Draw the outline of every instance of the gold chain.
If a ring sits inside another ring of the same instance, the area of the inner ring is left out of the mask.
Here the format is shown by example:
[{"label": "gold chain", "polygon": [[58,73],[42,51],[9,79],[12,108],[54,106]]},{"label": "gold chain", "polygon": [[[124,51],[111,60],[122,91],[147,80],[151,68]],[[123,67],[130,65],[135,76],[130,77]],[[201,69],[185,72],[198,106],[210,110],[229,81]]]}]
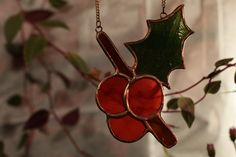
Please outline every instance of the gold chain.
[{"label": "gold chain", "polygon": [[166,4],[166,0],[162,0],[162,11],[160,15],[161,18],[163,18],[167,16],[167,13],[165,12]]},{"label": "gold chain", "polygon": [[97,33],[102,31],[103,29],[101,25],[100,12],[100,7],[99,0],[95,0],[96,14],[96,29],[95,30]]},{"label": "gold chain", "polygon": [[[100,7],[99,0],[95,0],[96,14],[96,26],[95,30],[97,33],[102,31],[103,29],[100,16]],[[160,15],[161,18],[163,18],[167,16],[167,13],[165,12],[166,4],[166,0],[162,0],[162,11]]]}]

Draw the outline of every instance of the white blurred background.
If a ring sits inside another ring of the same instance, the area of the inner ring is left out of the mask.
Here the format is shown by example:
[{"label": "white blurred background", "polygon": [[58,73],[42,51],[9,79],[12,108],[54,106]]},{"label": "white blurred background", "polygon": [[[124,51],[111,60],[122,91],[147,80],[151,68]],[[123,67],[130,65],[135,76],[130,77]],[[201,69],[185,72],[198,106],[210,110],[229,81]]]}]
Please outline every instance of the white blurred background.
[{"label": "white blurred background", "polygon": [[[185,4],[184,13],[187,24],[195,33],[186,41],[184,53],[186,70],[175,70],[170,76],[172,91],[183,89],[196,82],[203,76],[207,75],[214,67],[215,61],[224,58],[236,56],[236,13],[235,15],[236,4],[236,0],[167,0],[167,13],[171,13],[179,4]],[[173,114],[163,115],[170,124],[175,124],[178,128],[173,130],[178,138],[178,144],[167,152],[173,157],[207,157],[206,146],[207,143],[214,143],[217,151],[217,157],[230,156],[236,156],[234,148],[230,141],[228,133],[229,128],[236,125],[236,107],[235,94],[223,94],[224,91],[230,91],[235,90],[235,85],[233,80],[235,68],[222,74],[219,78],[223,80],[221,92],[217,95],[209,96],[202,102],[196,106],[196,119],[191,130],[187,127],[180,114]],[[82,148],[96,157],[164,157],[163,148],[158,143],[153,136],[146,136],[138,142],[131,144],[125,144],[115,140],[110,134],[106,125],[105,116],[96,106],[94,95],[96,89],[81,78],[71,66],[58,55],[48,55],[50,63],[55,64],[58,69],[62,69],[68,76],[79,81],[78,89],[74,89],[70,106],[80,106],[82,111],[81,120],[77,127],[72,130],[73,135]],[[105,31],[115,43],[124,58],[132,65],[132,57],[124,46],[124,42],[137,40],[141,38],[146,34],[147,28],[145,19],[158,19],[161,9],[161,0],[102,0],[101,5],[102,23]],[[67,22],[71,29],[70,32],[59,30],[54,31],[51,37],[55,43],[65,50],[69,50],[80,54],[91,67],[96,67],[100,69],[104,72],[112,70],[112,67],[95,40],[95,9],[93,0],[69,0],[73,7],[65,14],[61,13],[57,16]],[[18,12],[19,10],[14,0],[0,0],[0,94],[0,118],[0,124],[11,123],[21,123],[27,119],[28,115],[25,110],[20,110],[12,109],[4,105],[6,98],[11,94],[22,89],[22,74],[19,72],[14,72],[9,68],[10,62],[10,58],[4,49],[5,40],[3,34],[3,26],[6,19],[11,15]],[[50,133],[48,136],[37,134],[32,146],[31,157],[67,157],[78,156],[73,148],[65,137],[59,132],[60,128],[52,121],[49,127]],[[17,150],[16,146],[22,130],[19,128],[13,133],[7,136],[3,132],[5,130],[0,128],[1,138],[6,144],[6,151],[10,157],[18,157],[22,150]],[[204,84],[183,95],[196,99],[202,96]],[[39,0],[24,0],[24,8],[31,8],[37,7],[43,1]],[[33,69],[34,73],[42,77],[40,68],[38,69],[36,65]],[[34,95],[36,105],[40,98],[35,90]],[[58,97],[65,96],[65,91],[61,90],[61,93],[57,93]],[[63,113],[65,109],[59,106],[58,112]],[[40,103],[34,108],[41,108]]]}]

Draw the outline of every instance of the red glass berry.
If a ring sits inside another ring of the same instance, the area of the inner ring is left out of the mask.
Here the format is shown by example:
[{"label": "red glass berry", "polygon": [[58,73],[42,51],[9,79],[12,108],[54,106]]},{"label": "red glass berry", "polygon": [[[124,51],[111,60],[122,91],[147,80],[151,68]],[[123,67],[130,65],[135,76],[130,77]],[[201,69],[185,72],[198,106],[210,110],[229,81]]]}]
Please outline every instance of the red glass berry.
[{"label": "red glass berry", "polygon": [[147,132],[151,132],[157,139],[161,143],[165,146],[169,148],[176,144],[176,138],[166,124],[165,124],[160,115],[163,103],[164,95],[163,97],[162,87],[161,83],[154,77],[147,75],[139,77],[136,77],[132,80],[130,80],[124,75],[117,74],[107,78],[100,83],[96,93],[97,95],[96,99],[99,107],[108,117],[107,123],[110,131],[115,138],[123,142],[134,142],[138,140],[144,136]]},{"label": "red glass berry", "polygon": [[146,128],[142,121],[139,121],[133,118],[129,115],[124,116],[126,117],[118,118],[109,118],[107,122],[110,130],[114,137],[115,137],[119,140],[125,142],[133,142],[138,140],[144,136],[146,132]]},{"label": "red glass berry", "polygon": [[116,75],[109,77],[102,81],[99,86],[97,90],[97,96],[96,98],[99,108],[103,111],[108,114],[119,114],[126,111],[126,110],[123,104],[123,95],[126,87],[128,83],[128,79],[125,76],[121,75]]},{"label": "red glass berry", "polygon": [[156,78],[149,76],[141,76],[132,81],[128,86],[126,92],[126,101],[127,107],[131,113],[140,119],[144,119],[146,120],[155,117],[160,110],[162,109],[163,101],[163,96],[162,87],[158,80]]}]

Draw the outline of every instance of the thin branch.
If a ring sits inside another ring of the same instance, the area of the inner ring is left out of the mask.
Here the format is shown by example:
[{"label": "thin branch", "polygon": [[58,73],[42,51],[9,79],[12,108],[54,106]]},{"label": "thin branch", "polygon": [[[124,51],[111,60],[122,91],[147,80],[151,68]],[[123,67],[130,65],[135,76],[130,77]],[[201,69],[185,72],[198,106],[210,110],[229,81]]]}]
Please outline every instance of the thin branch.
[{"label": "thin branch", "polygon": [[203,81],[207,79],[208,78],[204,77],[189,87],[186,88],[182,90],[170,93],[165,94],[164,96],[169,96],[174,95],[181,94],[190,90],[198,85],[203,82]]},{"label": "thin branch", "polygon": [[195,105],[199,103],[205,99],[207,95],[207,93],[203,93],[205,94],[193,104]]},{"label": "thin branch", "polygon": [[236,143],[234,141],[233,144],[236,152]]},{"label": "thin branch", "polygon": [[182,90],[170,93],[165,94],[164,96],[169,96],[174,95],[181,94],[188,91],[192,89],[204,81],[208,79],[213,79],[215,76],[211,78],[210,76],[209,78],[209,75],[215,72],[217,72],[217,75],[223,72],[229,68],[234,67],[236,66],[236,63],[232,63],[234,64],[230,64],[224,65],[226,66],[222,69],[218,70],[218,68],[215,68],[214,71],[207,76],[202,77],[201,79],[192,85]]},{"label": "thin branch", "polygon": [[[57,114],[54,109],[54,105],[53,98],[50,91],[47,92],[47,93],[50,105],[50,107],[52,114],[57,122],[59,123],[64,132],[67,136],[68,138],[74,146],[79,154],[83,155],[85,157],[92,157],[91,155],[81,149],[80,148],[70,133],[67,129],[63,124],[61,124],[59,116]],[[33,28],[35,28],[41,35],[42,36],[47,40],[48,44],[63,56],[68,60],[66,53],[55,45],[49,40],[48,41],[46,37],[44,34],[37,26],[32,24]],[[82,72],[80,69],[77,69],[81,75],[83,77],[87,80],[91,82],[93,85],[97,86],[97,84],[93,81],[98,81],[98,80],[91,76]],[[29,152],[30,148],[33,138],[34,132],[32,132],[30,133],[30,137],[28,140],[26,149],[25,154],[27,156],[29,156]],[[22,41],[24,44],[26,40],[25,35],[24,28],[22,28],[21,33]],[[24,11],[19,0],[16,0],[21,12],[22,16],[24,16]],[[51,73],[50,71],[46,69],[45,65],[44,67],[47,71],[49,84],[51,83]],[[27,87],[27,83],[26,81],[24,86],[25,88]],[[27,72],[27,69],[25,69],[25,72]],[[24,49],[24,53],[25,55],[25,51]]]},{"label": "thin branch", "polygon": [[178,110],[165,110],[167,111],[162,111],[162,113],[180,113],[182,111]]},{"label": "thin branch", "polygon": [[24,153],[24,157],[30,157],[30,152],[32,144],[34,139],[35,131],[33,130],[29,132],[28,135],[24,150],[25,150]]},{"label": "thin branch", "polygon": [[82,150],[76,142],[74,138],[72,136],[68,129],[61,123],[61,121],[54,108],[54,103],[53,96],[52,96],[50,88],[51,88],[51,78],[52,72],[47,69],[46,68],[47,72],[49,87],[49,91],[48,89],[47,94],[49,102],[51,112],[56,121],[60,126],[65,134],[68,138],[78,153],[84,156],[85,157],[93,157],[93,156],[86,152]]},{"label": "thin branch", "polygon": [[[199,103],[205,99],[208,93],[206,91],[203,96],[198,100],[193,104],[195,105]],[[210,78],[208,82],[209,85],[211,83],[213,78]]]},{"label": "thin branch", "polygon": [[[212,72],[216,72],[217,71],[218,75],[219,74],[223,72],[229,68],[234,67],[236,66],[236,63],[232,64],[228,64],[222,69],[218,71],[217,70],[217,68]],[[203,96],[198,100],[194,103],[195,105],[199,103],[205,99],[208,93],[206,91]],[[210,78],[206,77],[207,78],[209,79],[208,84],[211,83],[214,77],[211,78],[210,76]]]},{"label": "thin branch", "polygon": [[[70,63],[70,61],[68,57],[67,52],[66,52],[57,46],[52,42],[48,39],[47,38],[43,31],[36,25],[31,23],[31,25],[44,39],[48,42],[49,46],[50,46],[56,51],[60,54]],[[90,83],[96,87],[98,86],[98,82],[99,82],[101,81],[97,78],[92,76],[92,75],[85,73],[80,69],[76,68],[76,69],[80,74],[83,78],[90,82]]]},{"label": "thin branch", "polygon": [[[34,109],[34,107],[30,98],[28,90],[28,82],[25,76],[26,72],[27,74],[29,70],[26,64],[25,64],[26,62],[24,61],[24,66],[23,85],[24,101],[25,99],[24,103],[30,113],[33,113]],[[24,154],[25,157],[29,157],[30,156],[30,152],[32,144],[34,139],[35,131],[30,131],[28,134],[28,136],[25,147]],[[25,59],[25,48],[26,38],[24,25],[23,23],[20,33],[21,37],[21,41],[23,45],[23,54],[22,54],[24,59]],[[21,0],[16,0],[16,2],[20,10],[20,14],[23,18],[24,17],[24,13],[22,5],[20,1]]]}]

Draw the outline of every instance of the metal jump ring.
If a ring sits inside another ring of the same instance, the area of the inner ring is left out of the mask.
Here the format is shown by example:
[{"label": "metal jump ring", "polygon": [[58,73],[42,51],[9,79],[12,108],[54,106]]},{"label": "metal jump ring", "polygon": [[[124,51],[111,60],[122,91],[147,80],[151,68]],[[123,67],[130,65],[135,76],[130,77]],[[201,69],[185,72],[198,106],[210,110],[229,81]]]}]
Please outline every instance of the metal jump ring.
[{"label": "metal jump ring", "polygon": [[160,15],[161,18],[165,18],[167,15],[168,14],[164,12],[163,11]]},{"label": "metal jump ring", "polygon": [[97,33],[102,31],[103,29],[103,27],[101,26],[97,26],[95,30]]},{"label": "metal jump ring", "polygon": [[96,23],[96,29],[95,30],[97,33],[102,31],[103,29],[101,25],[101,21],[99,19]]}]

